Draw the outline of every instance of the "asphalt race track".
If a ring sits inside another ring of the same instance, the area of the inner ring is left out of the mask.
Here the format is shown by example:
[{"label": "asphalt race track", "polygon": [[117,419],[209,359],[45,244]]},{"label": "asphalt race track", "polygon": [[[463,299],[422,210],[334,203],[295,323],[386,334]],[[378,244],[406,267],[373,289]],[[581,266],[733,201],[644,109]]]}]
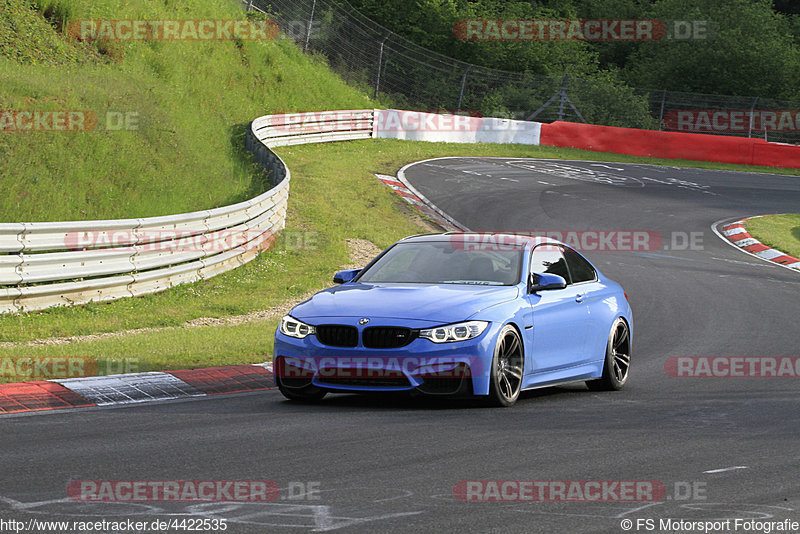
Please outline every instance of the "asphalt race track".
[{"label": "asphalt race track", "polygon": [[[527,392],[513,409],[488,409],[468,402],[337,395],[311,406],[288,403],[277,391],[110,409],[92,409],[4,417],[1,423],[0,517],[21,520],[77,519],[226,518],[229,532],[361,531],[366,532],[625,532],[623,521],[630,518],[633,532],[648,532],[637,520],[654,519],[657,533],[660,519],[708,520],[712,519],[800,520],[800,378],[675,378],[665,372],[665,360],[678,356],[800,356],[800,274],[748,255],[722,241],[710,228],[715,222],[768,213],[797,212],[800,205],[800,177],[608,163],[450,157],[407,167],[404,177],[428,199],[471,230],[646,232],[663,240],[645,250],[585,251],[602,271],[625,286],[635,314],[632,375],[623,392],[592,393],[583,384]],[[273,480],[282,488],[280,498],[270,503],[81,503],[68,500],[66,486],[73,480]],[[656,502],[462,502],[453,496],[454,485],[465,480],[605,481],[659,481],[667,496]],[[300,487],[312,490],[311,494],[293,498]]]}]

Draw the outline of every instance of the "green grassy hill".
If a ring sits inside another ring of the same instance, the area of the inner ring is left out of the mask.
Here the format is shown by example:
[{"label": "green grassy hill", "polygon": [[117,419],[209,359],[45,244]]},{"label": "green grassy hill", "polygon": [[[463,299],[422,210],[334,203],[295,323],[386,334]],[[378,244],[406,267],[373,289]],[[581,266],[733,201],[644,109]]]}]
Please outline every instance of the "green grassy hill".
[{"label": "green grassy hill", "polygon": [[[308,60],[291,41],[107,41],[81,42],[65,36],[62,30],[71,19],[242,19],[246,15],[234,0],[207,0],[189,3],[169,0],[94,1],[88,0],[6,0],[0,15],[0,111],[88,110],[99,119],[96,129],[86,132],[0,132],[0,191],[0,222],[136,217],[170,214],[214,207],[246,199],[264,190],[264,177],[244,147],[244,130],[251,119],[270,112],[373,107],[368,97],[344,83],[319,60]],[[109,130],[108,112],[114,120],[127,114],[134,129]]]}]

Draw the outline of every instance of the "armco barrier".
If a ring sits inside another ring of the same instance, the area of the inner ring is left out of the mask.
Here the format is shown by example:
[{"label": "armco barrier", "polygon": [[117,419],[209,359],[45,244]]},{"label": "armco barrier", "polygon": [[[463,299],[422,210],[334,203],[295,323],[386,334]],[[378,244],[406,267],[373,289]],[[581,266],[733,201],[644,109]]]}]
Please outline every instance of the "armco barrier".
[{"label": "armco barrier", "polygon": [[247,146],[272,177],[273,187],[255,198],[229,206],[183,214],[147,218],[62,222],[0,223],[0,313],[37,310],[55,306],[110,300],[161,291],[179,284],[208,278],[246,263],[273,243],[275,234],[284,227],[289,189],[290,171],[270,147],[285,145],[366,138],[372,137],[373,110],[270,115],[255,119],[247,130]]},{"label": "armco barrier", "polygon": [[790,168],[800,168],[800,146],[770,143],[761,139],[734,137],[726,137],[702,134],[656,131],[592,125],[566,122],[556,122],[542,125],[540,144],[549,146],[566,147],[639,156],[752,165],[775,166]]},{"label": "armco barrier", "polygon": [[0,223],[0,313],[43,309],[54,306],[109,300],[161,291],[182,283],[205,279],[246,263],[272,244],[275,234],[284,227],[290,180],[290,170],[271,148],[288,145],[380,137],[434,141],[538,144],[655,157],[800,168],[800,146],[768,143],[762,140],[686,133],[662,132],[560,122],[549,124],[476,117],[462,117],[398,110],[346,110],[268,115],[255,119],[246,132],[246,143],[258,162],[271,174],[273,187],[255,198],[229,206],[169,216],[130,219],[63,222]]}]

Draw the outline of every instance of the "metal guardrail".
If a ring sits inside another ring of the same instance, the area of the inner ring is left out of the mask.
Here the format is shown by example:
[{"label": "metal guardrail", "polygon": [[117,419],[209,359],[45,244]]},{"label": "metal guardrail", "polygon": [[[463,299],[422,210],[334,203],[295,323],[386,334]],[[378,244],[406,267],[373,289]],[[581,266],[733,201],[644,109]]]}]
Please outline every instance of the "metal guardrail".
[{"label": "metal guardrail", "polygon": [[289,190],[290,173],[288,167],[270,148],[277,146],[368,138],[372,136],[374,110],[358,110],[262,116],[252,122],[246,134],[247,147],[271,176],[273,187],[252,199],[228,206],[182,214],[145,218],[62,222],[0,223],[0,313],[34,311],[56,306],[104,301],[162,291],[179,284],[206,279],[249,262],[274,242],[276,233],[284,228]]}]

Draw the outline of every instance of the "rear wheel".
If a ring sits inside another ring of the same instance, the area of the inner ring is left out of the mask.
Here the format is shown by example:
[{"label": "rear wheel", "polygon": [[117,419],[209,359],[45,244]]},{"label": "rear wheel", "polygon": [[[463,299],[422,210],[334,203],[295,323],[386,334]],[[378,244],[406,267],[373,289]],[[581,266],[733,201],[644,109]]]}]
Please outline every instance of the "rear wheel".
[{"label": "rear wheel", "polygon": [[602,377],[599,379],[585,382],[590,390],[597,391],[620,390],[628,380],[631,355],[631,344],[629,327],[623,318],[617,318],[612,327],[608,341]]},{"label": "rear wheel", "polygon": [[523,373],[523,350],[521,338],[517,330],[512,325],[506,325],[499,334],[494,353],[491,369],[489,400],[491,405],[503,407],[513,406],[520,395]]}]

